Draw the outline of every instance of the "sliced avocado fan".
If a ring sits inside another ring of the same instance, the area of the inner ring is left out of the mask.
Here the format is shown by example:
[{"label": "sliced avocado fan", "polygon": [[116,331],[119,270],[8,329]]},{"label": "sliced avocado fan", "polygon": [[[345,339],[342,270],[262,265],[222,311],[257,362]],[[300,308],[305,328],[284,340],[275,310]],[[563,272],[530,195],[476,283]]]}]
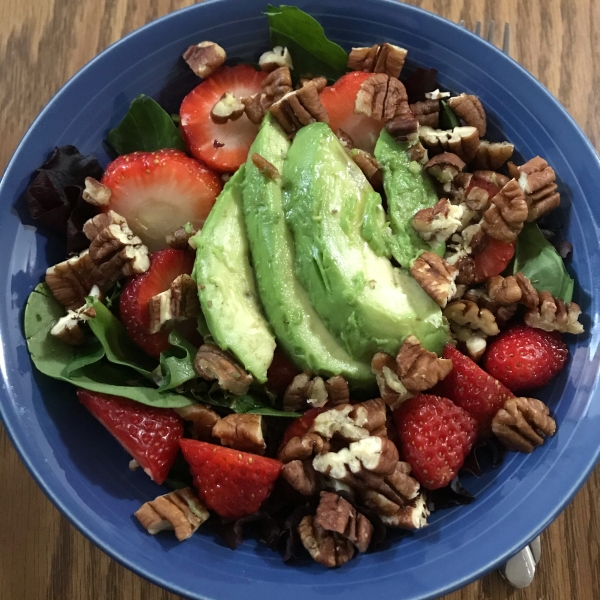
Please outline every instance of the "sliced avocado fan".
[{"label": "sliced avocado fan", "polygon": [[287,354],[300,368],[328,376],[339,373],[356,386],[373,383],[374,377],[370,368],[370,356],[365,362],[353,359],[335,337],[329,331],[311,304],[309,297],[294,272],[295,259],[293,237],[286,224],[282,201],[281,177],[270,179],[253,164],[252,155],[257,153],[272,164],[281,174],[290,143],[282,129],[268,113],[250,150],[243,187],[243,208],[255,274],[260,297],[267,318],[273,328],[277,340]]},{"label": "sliced avocado fan", "polygon": [[293,233],[295,248],[295,272],[308,293],[311,302],[331,332],[335,334],[354,358],[369,361],[378,350],[394,355],[407,335],[415,334],[426,348],[440,353],[448,337],[440,309],[407,272],[393,267],[390,261],[372,248],[365,238],[364,227],[365,217],[381,199],[373,190],[362,172],[348,155],[337,138],[325,123],[315,123],[300,129],[285,159],[283,173],[284,205],[286,221]]},{"label": "sliced avocado fan", "polygon": [[224,187],[209,215],[201,232],[193,238],[197,247],[193,276],[197,283],[202,310],[210,332],[219,347],[232,352],[257,381],[264,383],[267,379],[267,370],[272,361],[276,343],[268,321],[264,317],[256,289],[253,270],[250,264],[250,258],[242,207],[242,185],[245,169],[243,165]]}]

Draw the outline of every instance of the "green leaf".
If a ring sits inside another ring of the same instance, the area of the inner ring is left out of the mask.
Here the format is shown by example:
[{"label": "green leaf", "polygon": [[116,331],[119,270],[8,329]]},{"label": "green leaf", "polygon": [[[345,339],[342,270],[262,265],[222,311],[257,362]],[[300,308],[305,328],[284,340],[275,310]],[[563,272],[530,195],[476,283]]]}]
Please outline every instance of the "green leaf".
[{"label": "green leaf", "polygon": [[163,376],[163,380],[158,391],[162,391],[177,388],[186,382],[199,377],[194,369],[194,360],[197,352],[197,348],[191,344],[177,331],[173,330],[169,336],[169,342],[172,346],[172,348],[161,353],[160,364]]},{"label": "green leaf", "polygon": [[155,151],[165,148],[174,148],[185,151],[185,145],[180,130],[171,117],[160,105],[151,98],[142,94],[133,100],[127,113],[119,125],[115,128],[109,131],[107,138],[109,143],[119,155],[127,154],[137,151]]},{"label": "green leaf", "polygon": [[231,402],[230,409],[237,413],[243,413],[258,414],[267,416],[290,417],[298,417],[303,416],[299,413],[288,412],[276,409],[266,404],[264,400],[249,394],[237,397]]},{"label": "green leaf", "polygon": [[552,244],[544,237],[536,223],[527,223],[518,237],[517,242],[513,269],[513,273],[520,272],[529,278],[537,291],[547,291],[556,297],[560,297],[567,303],[571,301],[574,287],[574,280],[569,276],[562,259]]},{"label": "green leaf", "polygon": [[266,13],[269,23],[271,47],[280,46],[287,47],[291,55],[294,67],[292,72],[295,82],[305,76],[324,76],[331,80],[335,80],[345,73],[348,55],[338,44],[328,40],[322,27],[315,19],[295,6],[282,5],[278,7],[268,5]]},{"label": "green leaf", "polygon": [[441,102],[442,111],[441,109],[440,114],[439,129],[452,129],[456,127],[460,126],[459,121],[454,112],[447,104],[443,99]]}]

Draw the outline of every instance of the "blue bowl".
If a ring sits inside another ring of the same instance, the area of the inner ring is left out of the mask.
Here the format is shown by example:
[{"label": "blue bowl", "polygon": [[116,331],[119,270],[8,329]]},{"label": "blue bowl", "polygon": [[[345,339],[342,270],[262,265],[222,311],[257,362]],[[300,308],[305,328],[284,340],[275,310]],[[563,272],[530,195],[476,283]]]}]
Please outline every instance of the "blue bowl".
[{"label": "blue bowl", "polygon": [[558,421],[558,434],[531,455],[509,454],[501,468],[465,483],[478,498],[474,504],[433,514],[429,528],[395,541],[383,552],[361,556],[342,569],[329,571],[314,562],[285,567],[279,556],[260,544],[245,542],[235,553],[202,531],[181,545],[170,535],[150,537],[131,516],[142,503],[162,492],[140,470],[130,473],[126,454],[76,400],[73,388],[42,376],[32,369],[22,331],[23,308],[30,290],[39,282],[47,266],[62,259],[59,248],[19,220],[23,210],[21,197],[35,168],[44,161],[55,145],[74,144],[84,153],[92,152],[104,163],[109,162],[103,143],[108,129],[120,121],[133,97],[145,92],[175,113],[184,94],[198,82],[179,58],[186,46],[207,38],[221,43],[232,58],[252,60],[269,44],[264,0],[209,0],[158,20],[121,40],[84,67],[49,103],[22,140],[0,184],[0,288],[2,296],[0,363],[4,387],[0,409],[7,429],[24,462],[47,495],[81,532],[122,564],[159,585],[189,598],[244,598],[251,600],[272,596],[299,599],[342,596],[347,600],[376,596],[410,599],[434,598],[445,594],[492,570],[536,536],[559,514],[588,476],[599,456],[600,398],[598,392],[599,284],[593,281],[593,264],[600,264],[598,233],[600,204],[592,202],[600,185],[600,163],[593,148],[565,110],[533,77],[497,49],[454,24],[410,6],[384,0],[297,0],[298,5],[321,20],[329,36],[348,49],[386,40],[409,48],[410,63],[438,68],[442,86],[479,95],[487,110],[491,138],[511,140],[525,158],[542,154],[558,173],[563,201],[558,214],[564,234],[575,246],[570,268],[577,278],[575,300],[582,306],[587,334],[570,341],[571,360],[568,368],[542,392]]}]

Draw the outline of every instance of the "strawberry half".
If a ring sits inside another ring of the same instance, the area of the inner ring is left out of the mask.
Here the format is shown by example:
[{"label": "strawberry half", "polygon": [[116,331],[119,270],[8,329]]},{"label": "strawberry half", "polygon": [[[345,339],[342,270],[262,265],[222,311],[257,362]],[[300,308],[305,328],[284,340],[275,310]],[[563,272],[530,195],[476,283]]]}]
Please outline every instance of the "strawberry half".
[{"label": "strawberry half", "polygon": [[355,71],[341,77],[334,85],[324,88],[320,95],[321,102],[326,109],[329,116],[329,126],[335,134],[340,128],[351,137],[356,147],[366,151],[372,153],[384,123],[375,119],[354,112],[356,98],[361,85],[367,79],[374,74]]},{"label": "strawberry half", "polygon": [[180,443],[185,459],[189,463],[194,482],[200,497],[208,507],[224,518],[236,519],[257,512],[264,501],[270,494],[283,466],[281,462],[249,453],[189,439],[181,439]]},{"label": "strawberry half", "polygon": [[482,247],[473,257],[475,265],[474,268],[474,283],[480,283],[485,281],[491,277],[501,274],[506,268],[514,256],[515,250],[515,244],[501,241],[487,236]]},{"label": "strawberry half", "polygon": [[154,334],[149,333],[150,317],[149,319],[148,303],[152,297],[168,289],[175,278],[182,274],[191,274],[195,256],[190,252],[169,248],[150,254],[150,268],[146,272],[131,279],[121,293],[119,308],[120,318],[124,325],[130,338],[149,355],[158,358],[161,352],[169,348],[168,331],[160,331]]},{"label": "strawberry half", "polygon": [[501,333],[490,345],[484,359],[484,366],[487,372],[496,378],[508,388],[513,391],[522,391],[544,386],[562,370],[568,357],[568,349],[557,332],[549,332],[522,324],[518,324]]},{"label": "strawberry half", "polygon": [[246,160],[249,149],[258,131],[258,125],[253,124],[245,114],[234,121],[228,121],[224,124],[215,124],[210,115],[214,106],[226,92],[231,92],[238,99],[261,92],[261,85],[267,73],[256,70],[248,65],[238,65],[233,67],[223,67],[202,82],[184,98],[180,108],[181,128],[189,150],[193,156],[204,162],[212,168],[221,172],[233,172]]},{"label": "strawberry half", "polygon": [[179,441],[184,435],[183,420],[171,409],[157,408],[145,405],[126,398],[83,390],[78,390],[77,395],[82,404],[89,410],[120,443],[124,448],[142,467],[147,474],[158,484],[163,484],[176,458],[179,448]]},{"label": "strawberry half", "polygon": [[443,351],[443,358],[452,360],[453,368],[449,375],[435,386],[434,393],[450,399],[457,405],[468,412],[478,423],[480,433],[485,434],[491,431],[491,422],[498,410],[504,406],[505,401],[513,395],[509,389],[482,369],[473,361],[448,343]]},{"label": "strawberry half", "polygon": [[166,149],[155,152],[138,152],[121,156],[109,164],[101,182],[111,189],[111,198],[105,210],[111,209],[126,218],[130,228],[148,247],[151,252],[166,247],[166,236],[190,221],[197,230],[201,228],[222,188],[222,183],[218,175],[177,149]]},{"label": "strawberry half", "polygon": [[477,423],[468,413],[446,398],[425,394],[404,401],[394,413],[394,419],[398,429],[403,459],[411,465],[411,473],[425,488],[433,490],[449,484],[463,464],[477,437]]}]

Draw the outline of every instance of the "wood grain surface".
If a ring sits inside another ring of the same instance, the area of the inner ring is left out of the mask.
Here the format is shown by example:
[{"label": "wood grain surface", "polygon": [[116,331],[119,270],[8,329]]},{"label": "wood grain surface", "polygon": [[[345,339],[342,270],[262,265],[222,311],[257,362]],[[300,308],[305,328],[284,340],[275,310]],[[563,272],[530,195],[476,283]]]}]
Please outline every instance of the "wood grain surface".
[{"label": "wood grain surface", "polygon": [[[189,4],[190,0],[0,0],[0,173],[4,169],[21,136],[49,99],[77,70],[112,42],[147,22]],[[35,485],[0,425],[0,600],[177,600],[177,596],[148,583],[113,561],[84,538],[64,519]],[[455,21],[463,20],[472,29],[477,21],[511,22],[511,55],[545,84],[575,118],[597,149],[600,143],[600,0],[421,0],[413,3]],[[574,500],[544,534],[542,558],[534,583],[525,590],[513,590],[495,572],[448,596],[444,600],[600,600],[600,472],[598,468]],[[497,44],[502,34],[497,26]]]}]

